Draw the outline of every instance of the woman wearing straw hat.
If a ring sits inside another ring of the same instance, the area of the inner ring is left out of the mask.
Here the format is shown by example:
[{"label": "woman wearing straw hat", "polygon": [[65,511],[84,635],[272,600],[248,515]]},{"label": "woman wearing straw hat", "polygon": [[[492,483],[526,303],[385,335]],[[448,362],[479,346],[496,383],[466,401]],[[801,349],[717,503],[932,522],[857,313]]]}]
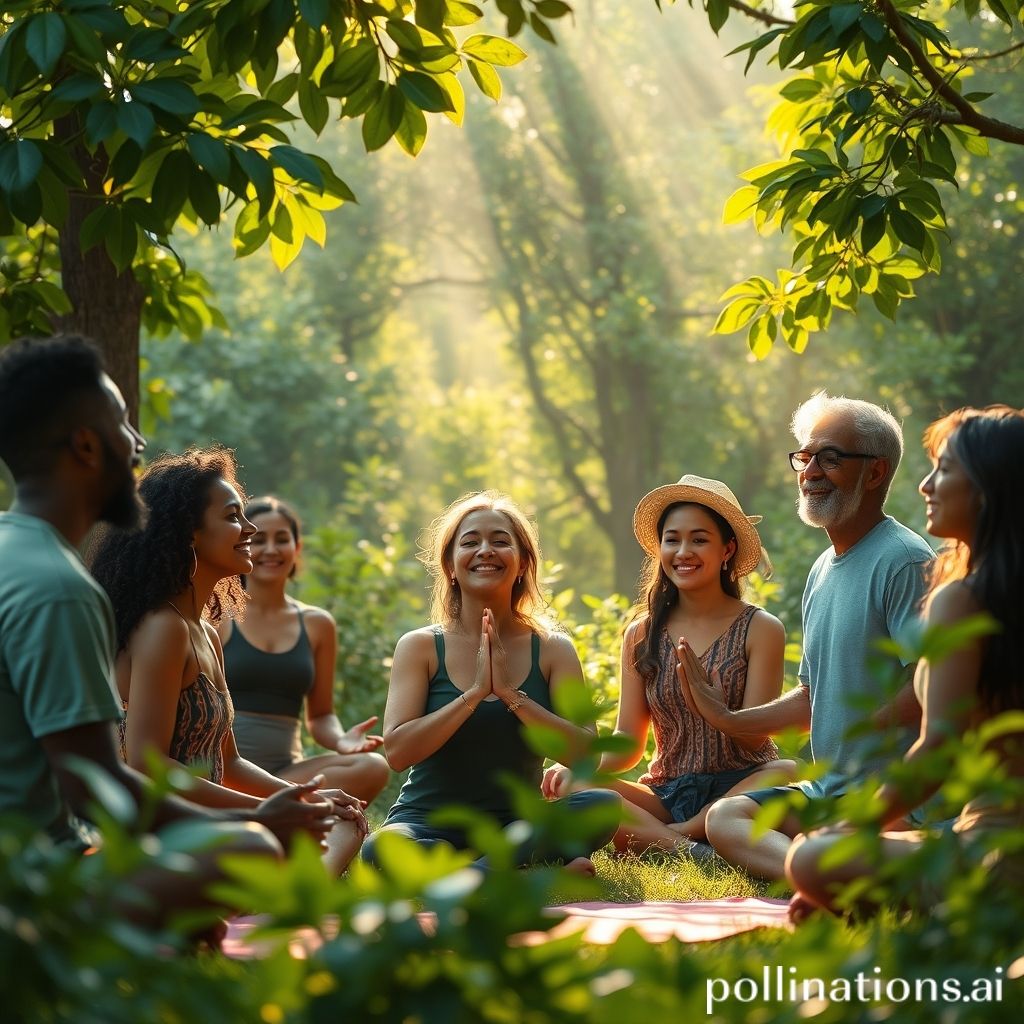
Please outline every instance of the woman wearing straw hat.
[{"label": "woman wearing straw hat", "polygon": [[[704,821],[708,807],[720,797],[764,786],[766,778],[785,781],[796,773],[796,763],[779,760],[776,745],[766,735],[727,736],[687,708],[676,646],[684,636],[705,670],[723,690],[731,708],[755,706],[778,698],[782,688],[785,633],[780,620],[741,599],[740,581],[766,559],[755,526],[761,517],[746,517],[731,490],[719,481],[686,474],[678,483],[657,488],[641,499],[634,516],[634,532],[648,556],[641,577],[641,598],[623,639],[620,701],[615,733],[632,740],[629,751],[604,755],[600,770],[616,774],[633,768],[644,754],[649,728],[653,725],[657,749],[647,772],[636,783],[617,778],[610,786],[626,799],[627,819],[614,837],[617,848],[639,850],[654,847],[671,851],[705,838]],[[544,776],[544,795],[560,796],[572,786],[568,770],[557,765]]]}]

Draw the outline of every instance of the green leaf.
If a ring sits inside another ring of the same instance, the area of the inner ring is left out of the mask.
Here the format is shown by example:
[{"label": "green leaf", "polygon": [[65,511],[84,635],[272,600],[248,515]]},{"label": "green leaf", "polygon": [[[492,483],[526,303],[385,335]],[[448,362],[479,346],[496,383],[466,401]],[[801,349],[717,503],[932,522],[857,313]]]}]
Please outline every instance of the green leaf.
[{"label": "green leaf", "polygon": [[725,307],[719,315],[712,330],[712,334],[727,334],[736,332],[746,326],[757,313],[762,305],[761,299],[747,297],[735,300]]},{"label": "green leaf", "polygon": [[727,225],[738,223],[751,217],[755,211],[759,194],[758,188],[753,185],[744,185],[734,192],[727,201],[724,208],[722,222]]},{"label": "green leaf", "polygon": [[315,134],[319,136],[325,127],[330,115],[329,103],[327,98],[314,83],[304,77],[300,82],[298,88],[298,96],[299,108],[304,120],[313,130]]},{"label": "green leaf", "polygon": [[117,214],[113,206],[105,204],[90,212],[83,220],[79,235],[79,244],[83,253],[87,253],[104,240],[107,234],[113,227]]},{"label": "green leaf", "polygon": [[327,21],[330,11],[330,0],[298,0],[299,11],[304,20],[314,28],[319,29],[323,27]]},{"label": "green leaf", "polygon": [[0,189],[9,193],[24,190],[34,183],[43,165],[43,156],[36,144],[28,139],[20,139],[16,141],[0,144]]},{"label": "green leaf", "polygon": [[51,97],[73,103],[92,98],[104,89],[104,83],[98,78],[82,73],[76,73],[60,82],[52,91]]},{"label": "green leaf", "polygon": [[188,198],[193,208],[202,220],[209,226],[213,226],[219,223],[221,215],[220,197],[216,183],[209,174],[195,169],[191,176],[188,189]]},{"label": "green leaf", "polygon": [[259,204],[260,215],[265,217],[273,202],[275,191],[273,172],[270,162],[257,152],[241,147],[234,149],[234,154],[243,172],[247,176],[255,191]]},{"label": "green leaf", "polygon": [[720,30],[726,22],[729,16],[730,6],[728,0],[707,0],[706,7],[710,26],[717,36]]},{"label": "green leaf", "polygon": [[459,0],[448,0],[443,25],[457,27],[473,24],[483,18],[483,11],[477,5]]},{"label": "green leaf", "polygon": [[748,347],[757,360],[762,360],[770,353],[777,335],[778,327],[776,319],[770,312],[766,312],[751,323],[748,333]]},{"label": "green leaf", "polygon": [[59,315],[64,315],[72,312],[73,308],[70,298],[60,287],[51,281],[40,280],[33,283],[33,289],[39,297],[42,303],[53,312]]},{"label": "green leaf", "polygon": [[490,65],[470,59],[468,63],[470,74],[483,94],[496,102],[501,99],[502,85],[499,75]]},{"label": "green leaf", "polygon": [[379,149],[395,134],[404,117],[405,99],[398,87],[389,84],[363,118],[362,129],[362,136],[365,148],[369,152]]},{"label": "green leaf", "polygon": [[155,128],[155,121],[150,109],[139,101],[118,103],[116,109],[117,126],[126,135],[137,143],[141,149],[145,149]]},{"label": "green leaf", "polygon": [[187,141],[188,149],[196,163],[210,174],[219,184],[227,185],[230,180],[232,165],[228,148],[223,141],[203,133],[196,132],[189,135]]},{"label": "green leaf", "polygon": [[193,161],[189,154],[181,149],[173,149],[165,156],[155,176],[151,192],[151,201],[158,217],[170,226],[178,216],[188,196],[189,186],[194,167]]},{"label": "green leaf", "polygon": [[129,88],[133,97],[149,105],[173,114],[192,116],[201,109],[201,103],[193,90],[183,80],[172,78],[161,78],[138,83]]},{"label": "green leaf", "polygon": [[85,128],[86,139],[89,145],[94,147],[112,135],[117,129],[117,110],[112,102],[108,100],[103,100],[92,105],[86,117]]},{"label": "green leaf", "polygon": [[402,120],[395,134],[396,140],[405,152],[412,157],[416,157],[422,148],[426,138],[427,132],[426,118],[419,106],[411,102],[405,102]]},{"label": "green leaf", "polygon": [[924,244],[926,236],[926,230],[920,220],[912,214],[901,209],[891,211],[889,220],[895,234],[903,242],[912,248],[920,251]]},{"label": "green leaf", "polygon": [[861,15],[859,19],[862,30],[869,39],[877,43],[882,41],[888,35],[888,29],[885,23],[875,14],[869,11],[865,11]]},{"label": "green leaf", "polygon": [[863,10],[859,3],[848,3],[844,4],[834,4],[828,7],[829,21],[837,37],[847,29],[860,20]]},{"label": "green leaf", "polygon": [[455,109],[447,95],[433,78],[420,72],[404,72],[399,75],[397,82],[398,87],[406,98],[422,110],[432,112],[449,111]]},{"label": "green leaf", "polygon": [[861,230],[861,251],[866,256],[881,240],[885,233],[886,225],[886,219],[883,213],[878,212],[864,220]]},{"label": "green leaf", "polygon": [[464,42],[461,49],[464,54],[493,65],[502,66],[513,66],[524,60],[528,54],[512,41],[489,35],[479,34],[470,37]]},{"label": "green leaf", "polygon": [[863,115],[871,107],[873,100],[873,93],[871,89],[866,87],[860,87],[849,91],[845,95],[846,102],[852,111],[858,115]]},{"label": "green leaf", "polygon": [[310,156],[289,145],[279,145],[272,148],[269,152],[270,160],[289,174],[297,181],[305,181],[322,191],[324,184],[323,177],[317,165]]},{"label": "green leaf", "polygon": [[108,176],[115,187],[129,181],[139,168],[143,153],[134,141],[126,139],[116,152],[108,167]]},{"label": "green leaf", "polygon": [[66,28],[60,15],[54,12],[46,12],[30,17],[25,34],[25,47],[33,62],[43,76],[48,76],[52,72],[64,51],[67,37]]},{"label": "green leaf", "polygon": [[532,29],[538,36],[547,42],[557,46],[557,41],[551,30],[543,20],[534,12],[529,13],[529,22]]},{"label": "green leaf", "polygon": [[124,271],[130,266],[138,247],[138,229],[134,220],[122,209],[115,209],[110,228],[107,232],[104,240],[107,253],[111,260],[119,271]]},{"label": "green leaf", "polygon": [[446,11],[445,0],[416,0],[414,11],[416,24],[428,30],[438,36],[442,30]]},{"label": "green leaf", "polygon": [[816,96],[822,91],[823,83],[813,78],[801,77],[787,82],[780,91],[781,95],[791,102],[803,102]]}]

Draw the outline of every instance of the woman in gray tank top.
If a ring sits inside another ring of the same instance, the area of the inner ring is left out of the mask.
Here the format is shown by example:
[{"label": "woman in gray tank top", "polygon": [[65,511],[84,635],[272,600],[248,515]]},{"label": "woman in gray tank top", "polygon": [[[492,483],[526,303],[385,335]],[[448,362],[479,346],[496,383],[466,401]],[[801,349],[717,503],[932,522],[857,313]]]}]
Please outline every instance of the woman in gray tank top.
[{"label": "woman in gray tank top", "polygon": [[[235,708],[234,734],[241,755],[269,772],[293,782],[304,782],[320,773],[328,784],[370,803],[386,784],[390,773],[386,760],[377,751],[382,739],[369,733],[377,721],[376,715],[345,730],[335,711],[334,690],[337,637],[334,619],[327,610],[298,602],[287,594],[287,583],[295,576],[302,543],[298,517],[288,505],[273,496],[255,498],[246,505],[245,516],[256,529],[250,541],[253,570],[243,581],[249,596],[243,622],[226,616],[217,628],[224,647],[226,677]],[[305,758],[300,736],[303,717],[310,737],[326,751]]]}]

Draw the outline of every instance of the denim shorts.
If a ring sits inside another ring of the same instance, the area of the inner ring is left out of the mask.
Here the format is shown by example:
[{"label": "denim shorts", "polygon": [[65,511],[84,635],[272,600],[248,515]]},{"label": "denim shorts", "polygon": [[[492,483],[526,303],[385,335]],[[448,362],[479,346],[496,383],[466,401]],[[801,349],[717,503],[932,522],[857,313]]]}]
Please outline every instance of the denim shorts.
[{"label": "denim shorts", "polygon": [[715,773],[687,773],[661,784],[651,784],[650,788],[671,815],[673,822],[683,822],[695,816],[705,807],[720,798],[745,778],[763,768],[764,764],[755,764],[746,767]]}]

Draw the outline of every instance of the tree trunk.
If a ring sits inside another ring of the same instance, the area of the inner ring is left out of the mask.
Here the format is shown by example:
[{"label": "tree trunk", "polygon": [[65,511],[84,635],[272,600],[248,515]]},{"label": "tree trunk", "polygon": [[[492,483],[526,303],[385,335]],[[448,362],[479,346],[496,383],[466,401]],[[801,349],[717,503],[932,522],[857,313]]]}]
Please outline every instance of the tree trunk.
[{"label": "tree trunk", "polygon": [[105,160],[100,153],[90,154],[80,142],[77,124],[66,119],[56,125],[55,142],[65,146],[82,169],[86,184],[84,192],[71,191],[67,219],[59,233],[62,285],[72,304],[72,312],[58,320],[59,330],[81,334],[93,339],[103,354],[107,371],[122,391],[133,424],[139,425],[139,346],[143,292],[131,271],[117,272],[102,243],[83,255],[79,241],[81,226],[86,217],[100,205],[105,167]]}]

